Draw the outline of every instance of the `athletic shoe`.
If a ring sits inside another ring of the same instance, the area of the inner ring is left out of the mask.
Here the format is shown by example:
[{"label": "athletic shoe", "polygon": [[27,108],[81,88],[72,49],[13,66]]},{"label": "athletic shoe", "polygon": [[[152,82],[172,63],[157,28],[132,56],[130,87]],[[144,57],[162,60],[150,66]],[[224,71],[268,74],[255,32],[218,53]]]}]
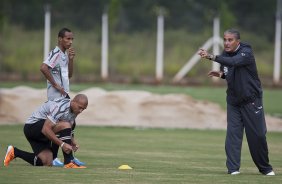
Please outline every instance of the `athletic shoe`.
[{"label": "athletic shoe", "polygon": [[274,171],[272,171],[266,174],[268,176],[275,176],[275,175]]},{"label": "athletic shoe", "polygon": [[72,161],[71,162],[65,165],[64,164],[64,168],[69,168],[80,169],[87,168],[84,166],[80,166],[75,163]]},{"label": "athletic shoe", "polygon": [[235,171],[230,173],[232,175],[237,175],[241,173],[239,171]]},{"label": "athletic shoe", "polygon": [[11,145],[9,145],[7,149],[6,154],[4,160],[4,166],[8,166],[11,161],[15,158],[14,151],[14,147]]},{"label": "athletic shoe", "polygon": [[80,166],[85,166],[85,164],[86,163],[82,162],[76,158],[74,156],[73,162]]},{"label": "athletic shoe", "polygon": [[62,167],[65,165],[57,158],[55,158],[52,163],[53,166],[58,167]]}]

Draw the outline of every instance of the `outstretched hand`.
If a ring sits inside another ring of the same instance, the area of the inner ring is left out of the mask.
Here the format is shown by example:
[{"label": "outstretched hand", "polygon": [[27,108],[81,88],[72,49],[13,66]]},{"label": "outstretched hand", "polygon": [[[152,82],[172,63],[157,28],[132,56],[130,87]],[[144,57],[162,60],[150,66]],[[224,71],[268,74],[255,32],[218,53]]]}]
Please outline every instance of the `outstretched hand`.
[{"label": "outstretched hand", "polygon": [[200,50],[199,48],[198,55],[200,55],[201,58],[209,59],[210,60],[214,60],[215,58],[215,56],[214,55],[207,52],[207,50],[201,48]]},{"label": "outstretched hand", "polygon": [[203,49],[199,49],[198,54],[198,56],[199,54],[201,58],[208,58],[206,57],[210,54],[206,51],[208,50]]},{"label": "outstretched hand", "polygon": [[210,71],[208,74],[209,77],[221,77],[222,76],[222,72],[218,71]]}]

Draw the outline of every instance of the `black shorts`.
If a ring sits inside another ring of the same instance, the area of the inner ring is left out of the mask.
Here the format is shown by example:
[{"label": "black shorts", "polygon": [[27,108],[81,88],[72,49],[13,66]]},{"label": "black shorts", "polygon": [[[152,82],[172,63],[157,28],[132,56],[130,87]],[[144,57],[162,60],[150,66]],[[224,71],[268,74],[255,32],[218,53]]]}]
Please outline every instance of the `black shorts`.
[{"label": "black shorts", "polygon": [[33,124],[25,124],[24,127],[24,133],[32,148],[35,155],[37,155],[41,152],[46,149],[48,149],[52,150],[51,147],[51,141],[42,133],[42,129],[45,122],[45,120],[41,120]]}]

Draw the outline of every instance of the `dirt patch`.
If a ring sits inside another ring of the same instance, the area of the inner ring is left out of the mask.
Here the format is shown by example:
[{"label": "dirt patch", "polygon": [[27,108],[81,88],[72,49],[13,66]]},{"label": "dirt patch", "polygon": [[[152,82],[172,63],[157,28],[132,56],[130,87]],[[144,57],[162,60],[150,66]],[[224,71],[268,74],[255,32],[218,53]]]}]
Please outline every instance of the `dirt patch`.
[{"label": "dirt patch", "polygon": [[[109,92],[99,88],[92,88],[79,92],[87,95],[89,99],[89,103],[88,107],[77,119],[78,124],[85,125],[108,126],[152,127],[173,128],[217,129],[226,129],[226,112],[217,104],[206,101],[196,100],[189,96],[180,94],[159,95],[144,91],[115,91]],[[24,123],[33,111],[47,99],[46,94],[46,89],[40,89],[40,90],[22,86],[10,89],[0,89],[0,124]],[[273,131],[282,131],[282,119],[266,116],[268,130]],[[71,93],[72,98],[76,93]]]}]

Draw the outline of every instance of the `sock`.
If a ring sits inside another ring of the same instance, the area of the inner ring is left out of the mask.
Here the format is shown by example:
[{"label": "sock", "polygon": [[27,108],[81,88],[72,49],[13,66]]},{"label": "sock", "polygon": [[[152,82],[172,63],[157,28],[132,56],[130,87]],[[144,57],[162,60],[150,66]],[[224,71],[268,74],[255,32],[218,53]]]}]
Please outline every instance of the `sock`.
[{"label": "sock", "polygon": [[23,151],[15,147],[14,146],[14,151],[15,157],[18,157],[24,160],[32,165],[37,166],[43,166],[43,164],[40,158],[37,157],[34,153],[30,153],[25,151]]},{"label": "sock", "polygon": [[72,126],[72,130],[73,132],[76,126],[76,121],[74,119],[74,122]]},{"label": "sock", "polygon": [[[71,144],[71,133],[72,129],[70,128],[66,128],[68,129],[64,129],[59,132],[58,131],[59,137],[59,139],[68,144]],[[64,160],[64,164],[67,164],[71,162],[71,160],[73,160],[74,159],[73,154],[72,152],[68,154],[63,151]]]},{"label": "sock", "polygon": [[74,138],[74,134],[75,130],[74,130],[76,126],[76,121],[74,119],[74,122],[72,126],[71,137]]},{"label": "sock", "polygon": [[53,141],[51,147],[53,155],[53,161],[56,157],[57,159],[59,147],[57,144],[54,144]]}]

